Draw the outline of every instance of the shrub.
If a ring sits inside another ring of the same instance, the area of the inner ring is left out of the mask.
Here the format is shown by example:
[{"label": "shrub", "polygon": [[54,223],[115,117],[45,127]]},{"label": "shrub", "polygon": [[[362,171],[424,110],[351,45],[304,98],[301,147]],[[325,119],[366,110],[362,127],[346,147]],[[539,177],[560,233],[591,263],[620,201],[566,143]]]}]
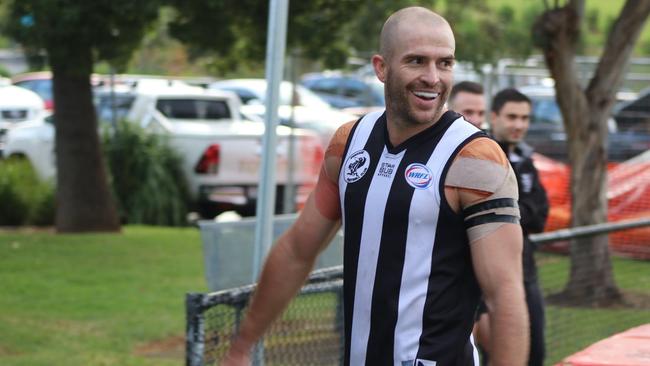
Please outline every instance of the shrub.
[{"label": "shrub", "polygon": [[187,185],[181,168],[182,164],[182,159],[167,143],[163,136],[148,133],[133,123],[120,121],[114,133],[104,133],[104,151],[113,189],[121,216],[128,223],[180,226],[187,223],[187,217],[189,197]]},{"label": "shrub", "polygon": [[52,182],[40,182],[33,168],[29,162],[23,159],[0,160],[0,225],[8,225],[15,226],[28,224],[39,225],[52,225],[54,221],[54,190]]}]

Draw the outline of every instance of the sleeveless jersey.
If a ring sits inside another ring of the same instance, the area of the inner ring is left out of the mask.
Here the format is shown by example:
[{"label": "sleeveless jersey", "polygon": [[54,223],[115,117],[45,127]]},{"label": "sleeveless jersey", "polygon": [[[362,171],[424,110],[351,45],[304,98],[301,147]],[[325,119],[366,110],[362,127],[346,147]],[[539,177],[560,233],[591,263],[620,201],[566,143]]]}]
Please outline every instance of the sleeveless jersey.
[{"label": "sleeveless jersey", "polygon": [[447,111],[435,124],[394,148],[389,141],[384,112],[369,113],[355,124],[348,137],[338,181],[344,231],[344,289],[346,346],[345,365],[355,366],[364,365],[424,366],[473,365],[474,348],[470,336],[480,292],[473,270],[468,239],[461,215],[454,212],[445,199],[444,180],[446,173],[459,150],[475,137],[486,136],[455,112]]}]

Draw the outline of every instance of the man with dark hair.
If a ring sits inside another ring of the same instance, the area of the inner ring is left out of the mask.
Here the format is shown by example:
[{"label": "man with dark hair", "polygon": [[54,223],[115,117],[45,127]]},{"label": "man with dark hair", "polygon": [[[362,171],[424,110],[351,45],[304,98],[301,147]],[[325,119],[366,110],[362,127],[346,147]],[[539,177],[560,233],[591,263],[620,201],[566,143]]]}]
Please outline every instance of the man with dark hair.
[{"label": "man with dark hair", "polygon": [[[515,89],[509,88],[501,91],[494,96],[491,108],[491,117],[490,122],[492,135],[506,153],[516,175],[519,191],[519,198],[518,202],[521,216],[521,222],[524,238],[523,262],[525,291],[530,323],[530,351],[528,365],[543,365],[545,351],[544,338],[544,312],[543,297],[538,285],[537,272],[534,256],[534,246],[528,238],[529,234],[543,231],[549,208],[546,192],[540,182],[538,174],[532,159],[533,149],[523,141],[528,129],[531,110],[531,102],[529,98]],[[488,321],[489,317],[484,306],[479,306],[479,318],[475,331],[477,341],[484,352],[484,362],[491,350],[489,345],[494,336],[490,333]]]},{"label": "man with dark hair", "polygon": [[247,314],[222,366],[250,365],[249,352],[254,344],[299,290],[319,254],[343,224],[344,230],[344,365],[439,366],[476,366],[478,361],[471,333],[481,290],[490,310],[493,365],[523,365],[527,354],[528,334],[521,261],[522,235],[519,219],[516,179],[504,153],[495,142],[457,113],[447,110],[445,104],[452,86],[455,42],[451,27],[443,17],[423,7],[410,7],[395,12],[385,23],[380,34],[380,52],[371,58],[377,78],[385,84],[386,110],[372,113],[338,128],[327,149],[316,187],[296,221],[279,239],[269,254]]},{"label": "man with dark hair", "polygon": [[481,129],[485,119],[486,103],[484,95],[484,90],[482,85],[478,83],[470,81],[463,81],[454,85],[451,91],[448,102],[449,108],[461,114],[470,122],[477,127]]}]

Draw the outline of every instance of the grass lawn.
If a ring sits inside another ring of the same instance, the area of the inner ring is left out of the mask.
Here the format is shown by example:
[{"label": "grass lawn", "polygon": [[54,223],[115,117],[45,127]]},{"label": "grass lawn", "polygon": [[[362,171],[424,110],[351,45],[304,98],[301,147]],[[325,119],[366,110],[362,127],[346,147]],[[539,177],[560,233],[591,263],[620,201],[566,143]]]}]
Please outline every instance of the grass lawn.
[{"label": "grass lawn", "polygon": [[[560,361],[567,356],[581,350],[597,341],[636,326],[650,323],[650,261],[634,260],[614,257],[612,263],[616,283],[625,295],[643,299],[645,306],[641,308],[614,308],[604,309],[565,307],[546,303],[546,344],[547,350],[546,365],[553,365]],[[545,294],[556,293],[562,290],[568,279],[569,273],[569,261],[567,256],[539,253],[537,258],[539,267],[540,283]]]},{"label": "grass lawn", "polygon": [[[190,291],[206,291],[203,269],[201,244],[198,230],[193,228],[174,229],[128,226],[119,234],[57,235],[46,233],[0,233],[0,365],[178,365],[183,363],[184,309],[184,294]],[[143,356],[148,351],[156,351],[152,342],[166,344],[177,351],[159,357]]]},{"label": "grass lawn", "polygon": [[[203,274],[202,249],[198,230],[193,228],[177,229],[127,226],[122,234],[56,235],[45,232],[0,232],[0,365],[179,365],[184,363],[184,296],[186,292],[207,292]],[[634,326],[650,322],[650,301],[645,309],[607,309],[569,308],[546,304],[548,366],[596,341]],[[643,295],[650,300],[650,262],[614,258],[613,263],[617,284],[627,293]],[[568,275],[568,260],[566,256],[542,253],[539,257],[541,283],[545,293],[557,292],[563,287]],[[335,301],[332,295],[317,295],[310,299],[302,299],[283,318],[293,324],[301,324],[302,320],[327,315],[331,319]],[[300,335],[291,330],[291,340]],[[233,320],[225,316],[219,322]]]}]

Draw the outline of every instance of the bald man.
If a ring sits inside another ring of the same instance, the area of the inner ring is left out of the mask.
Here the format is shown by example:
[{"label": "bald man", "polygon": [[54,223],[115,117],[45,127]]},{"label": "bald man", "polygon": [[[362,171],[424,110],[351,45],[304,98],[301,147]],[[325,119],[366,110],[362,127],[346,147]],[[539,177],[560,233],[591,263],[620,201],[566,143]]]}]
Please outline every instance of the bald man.
[{"label": "bald man", "polygon": [[457,113],[446,110],[445,103],[451,90],[455,48],[454,36],[448,22],[436,13],[422,7],[410,7],[398,11],[388,18],[381,31],[379,53],[371,58],[377,78],[385,84],[386,110],[372,113],[339,128],[326,151],[317,185],[294,225],[282,235],[269,254],[247,314],[223,363],[228,366],[250,365],[249,354],[253,345],[285,308],[304,282],[317,257],[344,222],[344,299],[345,365],[441,366],[479,365],[471,334],[475,311],[482,291],[489,312],[493,339],[491,358],[492,365],[524,365],[527,353],[528,337],[521,264],[522,238],[517,202],[517,182],[507,159],[498,145]]}]

